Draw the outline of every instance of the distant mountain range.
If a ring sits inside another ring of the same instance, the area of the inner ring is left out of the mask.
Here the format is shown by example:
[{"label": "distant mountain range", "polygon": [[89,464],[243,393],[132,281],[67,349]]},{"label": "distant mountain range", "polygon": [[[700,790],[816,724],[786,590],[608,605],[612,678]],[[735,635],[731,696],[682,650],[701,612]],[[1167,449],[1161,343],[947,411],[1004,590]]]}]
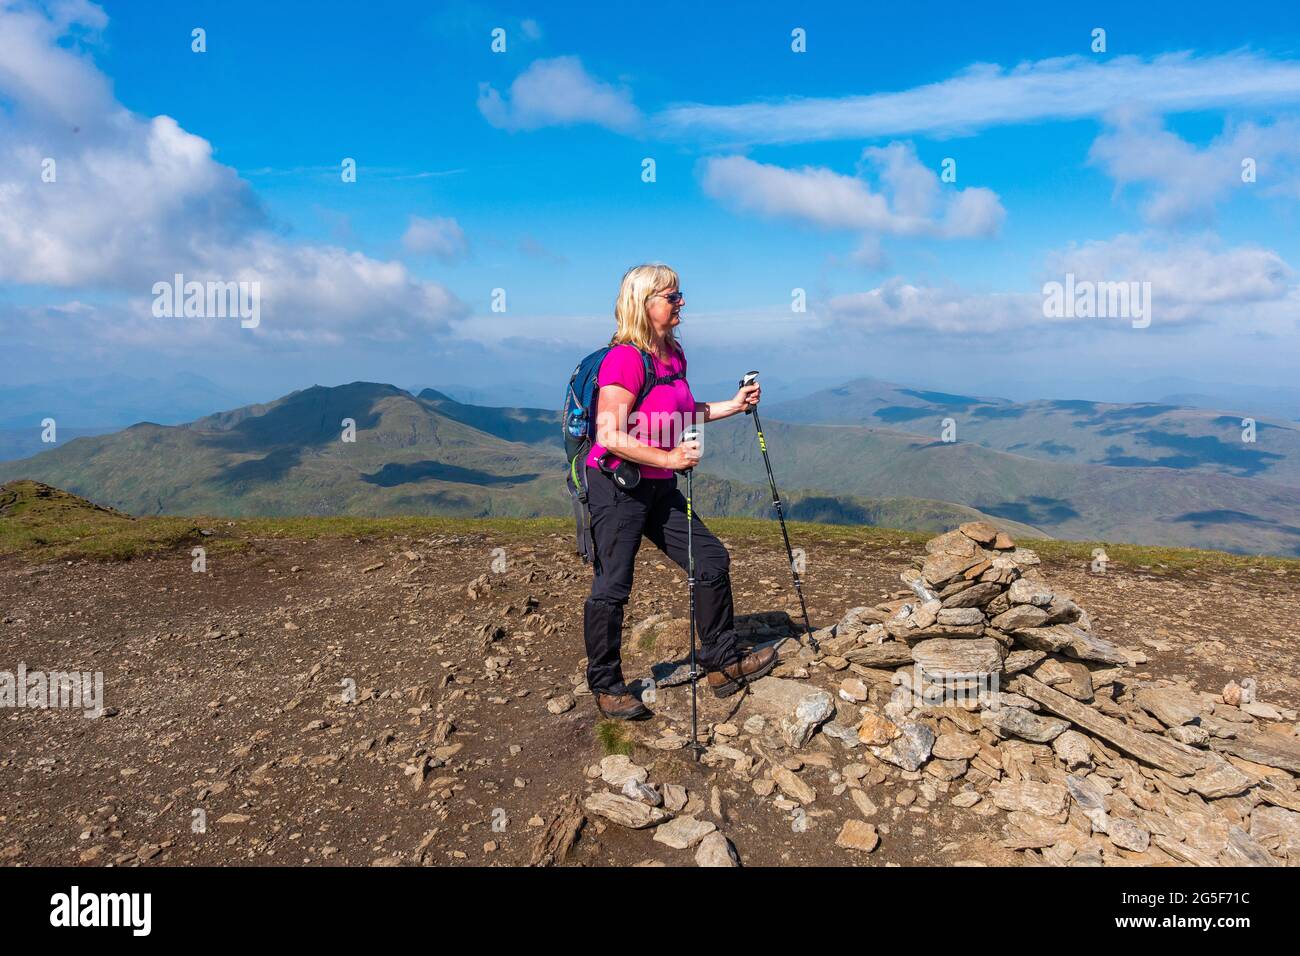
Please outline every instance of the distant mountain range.
[{"label": "distant mountain range", "polygon": [[[30,459],[0,464],[0,481],[27,476],[134,514],[292,515],[433,513],[466,516],[530,516],[570,514],[557,411],[467,406],[429,388],[417,396],[389,385],[355,383],[332,388],[312,387],[267,404],[246,406],[172,427],[143,422],[113,434],[83,438]],[[789,488],[787,498],[791,518],[849,523],[868,523],[933,532],[988,515],[962,505],[898,495],[884,501],[863,495],[833,494]],[[701,513],[760,516],[771,514],[770,495],[760,470],[740,480],[701,475],[696,492]],[[1013,520],[998,522],[1017,535],[1042,533]],[[355,421],[355,442],[343,441],[343,420]]]},{"label": "distant mountain range", "polygon": [[1244,385],[1230,383],[1208,382],[1177,378],[1163,378],[1140,383],[1140,387],[1151,389],[1151,399],[1160,403],[1220,410],[1241,414],[1264,416],[1296,422],[1300,420],[1300,388],[1292,386]]},{"label": "distant mountain range", "polygon": [[767,407],[764,417],[793,423],[855,425],[899,430],[941,439],[946,419],[951,421],[957,440],[1046,461],[1101,465],[1122,468],[1162,468],[1260,479],[1293,486],[1300,485],[1300,424],[1281,420],[1254,419],[1254,441],[1244,441],[1248,423],[1242,415],[1157,403],[1119,404],[1069,400],[1016,403],[1002,399],[920,390],[866,378]]},{"label": "distant mountain range", "polygon": [[[935,531],[986,514],[1017,534],[1193,546],[1275,554],[1300,554],[1300,442],[1295,427],[1284,422],[1257,422],[1257,443],[1242,443],[1239,417],[1157,405],[1105,405],[1089,402],[1010,402],[1003,399],[955,395],[861,380],[799,399],[763,406],[763,422],[776,474],[791,517]],[[243,515],[423,513],[522,516],[569,514],[557,412],[551,409],[489,407],[457,401],[441,390],[425,389],[416,395],[390,385],[361,383],[304,389],[267,404],[243,406],[178,425],[138,424],[112,434],[82,437],[32,458],[0,464],[0,481],[30,477],[132,513]],[[697,497],[703,514],[771,515],[770,497],[751,419],[739,416],[706,426]],[[957,442],[941,441],[942,419],[954,420]],[[343,419],[355,420],[355,441],[343,441]]]}]

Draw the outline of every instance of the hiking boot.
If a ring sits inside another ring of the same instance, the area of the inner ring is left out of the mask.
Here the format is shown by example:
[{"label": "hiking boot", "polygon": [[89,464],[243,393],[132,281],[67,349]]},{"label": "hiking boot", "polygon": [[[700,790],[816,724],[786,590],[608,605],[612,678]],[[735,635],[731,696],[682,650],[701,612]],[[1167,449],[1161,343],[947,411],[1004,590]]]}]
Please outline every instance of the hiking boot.
[{"label": "hiking boot", "polygon": [[602,716],[609,719],[628,720],[645,720],[654,716],[653,712],[647,708],[637,696],[631,693],[626,693],[619,695],[600,693],[594,693],[594,698],[597,707]]},{"label": "hiking boot", "polygon": [[769,673],[779,661],[775,646],[770,646],[760,650],[749,653],[736,662],[720,670],[708,672],[707,681],[715,696],[721,698],[729,696],[740,690],[748,683],[755,681]]}]

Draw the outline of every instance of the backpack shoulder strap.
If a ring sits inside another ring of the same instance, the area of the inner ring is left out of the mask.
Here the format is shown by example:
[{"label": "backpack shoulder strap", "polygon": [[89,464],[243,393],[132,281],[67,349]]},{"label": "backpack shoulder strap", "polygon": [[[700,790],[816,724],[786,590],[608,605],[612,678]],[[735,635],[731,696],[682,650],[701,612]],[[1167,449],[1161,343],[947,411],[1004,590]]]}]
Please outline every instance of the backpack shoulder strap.
[{"label": "backpack shoulder strap", "polygon": [[641,391],[632,407],[633,411],[643,402],[653,388],[685,379],[685,370],[680,371],[667,375],[660,376],[655,374],[654,363],[651,355],[647,352],[639,350],[642,358],[645,377]]}]

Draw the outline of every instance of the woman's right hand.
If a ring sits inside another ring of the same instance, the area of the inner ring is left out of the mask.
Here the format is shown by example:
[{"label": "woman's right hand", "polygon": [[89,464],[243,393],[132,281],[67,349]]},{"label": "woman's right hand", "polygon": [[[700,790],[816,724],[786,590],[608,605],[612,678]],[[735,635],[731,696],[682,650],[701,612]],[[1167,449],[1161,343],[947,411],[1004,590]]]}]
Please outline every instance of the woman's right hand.
[{"label": "woman's right hand", "polygon": [[665,467],[674,471],[684,471],[692,469],[699,462],[701,455],[701,447],[699,441],[686,441],[679,444],[669,451]]}]

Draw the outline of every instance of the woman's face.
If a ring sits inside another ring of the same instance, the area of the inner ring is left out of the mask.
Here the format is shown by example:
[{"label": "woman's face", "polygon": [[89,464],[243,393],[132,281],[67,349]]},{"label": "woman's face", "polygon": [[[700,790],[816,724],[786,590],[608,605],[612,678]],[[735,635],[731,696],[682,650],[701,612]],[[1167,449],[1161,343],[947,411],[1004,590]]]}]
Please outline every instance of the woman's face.
[{"label": "woman's face", "polygon": [[676,285],[653,294],[647,303],[647,314],[657,335],[664,336],[673,328],[680,324],[680,312],[684,304],[684,296],[680,296]]}]

